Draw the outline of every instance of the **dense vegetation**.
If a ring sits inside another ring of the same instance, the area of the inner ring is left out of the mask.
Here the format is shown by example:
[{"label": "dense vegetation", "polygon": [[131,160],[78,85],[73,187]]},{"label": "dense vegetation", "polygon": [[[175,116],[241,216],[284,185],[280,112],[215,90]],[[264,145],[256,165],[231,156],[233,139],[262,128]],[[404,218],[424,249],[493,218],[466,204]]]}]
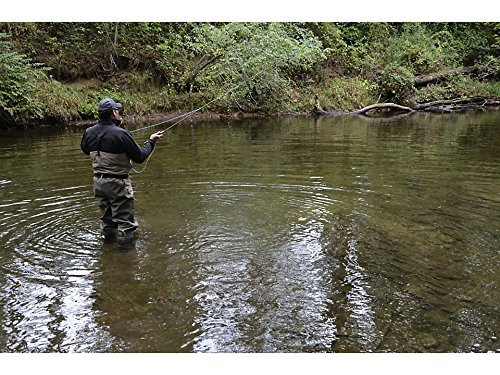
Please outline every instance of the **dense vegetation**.
[{"label": "dense vegetation", "polygon": [[[499,74],[500,62],[500,23],[1,23],[0,28],[0,125],[46,122],[63,122],[95,117],[97,100],[108,95],[125,104],[125,115],[146,115],[157,112],[189,111],[213,100],[207,111],[222,113],[254,113],[309,112],[318,93],[324,109],[349,110],[380,102],[409,103],[480,95],[494,97],[500,96]],[[443,78],[421,86],[415,84],[415,76],[436,74]],[[230,94],[223,95],[236,86]]]}]

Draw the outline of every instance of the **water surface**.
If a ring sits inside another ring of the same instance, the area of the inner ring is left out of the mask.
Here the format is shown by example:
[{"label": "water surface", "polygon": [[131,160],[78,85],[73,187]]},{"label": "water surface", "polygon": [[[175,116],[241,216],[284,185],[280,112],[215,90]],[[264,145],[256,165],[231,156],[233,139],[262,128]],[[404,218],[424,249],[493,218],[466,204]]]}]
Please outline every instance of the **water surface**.
[{"label": "water surface", "polygon": [[[165,135],[143,173],[132,176],[141,235],[134,250],[122,252],[113,244],[104,244],[99,235],[97,202],[93,199],[90,159],[80,151],[81,130],[44,129],[0,133],[0,352],[499,352],[500,210],[500,112],[479,114],[413,116],[391,121],[351,117],[315,119],[287,118],[179,125]],[[141,144],[151,131],[133,133]]]}]

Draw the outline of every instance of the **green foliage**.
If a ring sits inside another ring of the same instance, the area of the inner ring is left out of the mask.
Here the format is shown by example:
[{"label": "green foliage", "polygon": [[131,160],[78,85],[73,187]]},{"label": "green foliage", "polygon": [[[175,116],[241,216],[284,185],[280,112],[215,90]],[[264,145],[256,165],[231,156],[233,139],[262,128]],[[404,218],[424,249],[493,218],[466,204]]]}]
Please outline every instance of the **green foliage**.
[{"label": "green foliage", "polygon": [[[500,23],[431,23],[341,22],[266,23],[92,22],[0,23],[0,114],[16,118],[62,121],[96,117],[97,102],[106,95],[123,102],[125,115],[193,109],[212,103],[206,110],[221,112],[251,112],[310,111],[315,93],[321,96],[325,110],[349,110],[380,101],[406,102],[411,99],[426,100],[472,95],[498,95],[498,80],[500,69]],[[458,74],[439,83],[417,90],[413,87],[414,75],[454,71],[472,65],[482,65],[480,73],[473,75]],[[223,95],[236,86],[230,95]]]},{"label": "green foliage", "polygon": [[323,109],[327,111],[342,111],[348,109],[357,109],[377,102],[377,93],[378,85],[359,77],[339,77],[331,79],[328,83],[322,84],[313,90],[309,89],[304,90],[304,97],[310,100],[304,100],[304,105],[301,109],[309,112],[312,106],[311,98],[314,98],[315,94],[320,94],[320,103]]},{"label": "green foliage", "polygon": [[36,82],[36,85],[31,95],[30,105],[27,112],[32,114],[39,119],[54,119],[60,121],[67,121],[78,116],[79,112],[78,103],[82,102],[83,98],[82,94],[75,91],[54,80],[41,79]]},{"label": "green foliage", "polygon": [[195,65],[194,54],[187,46],[190,40],[190,35],[183,33],[169,33],[164,36],[162,41],[153,47],[149,47],[155,56],[155,64],[166,84],[175,88],[178,92],[182,92],[189,78],[190,72]]},{"label": "green foliage", "polygon": [[230,23],[219,26],[204,24],[195,30],[192,40],[188,45],[198,59],[198,65],[192,72],[186,84],[198,91],[210,91],[219,95],[239,84],[238,89],[232,92],[233,107],[248,110],[277,110],[293,96],[294,78],[306,72],[326,57],[320,41],[309,31],[301,28],[294,24],[268,23]]},{"label": "green foliage", "polygon": [[427,23],[423,25],[432,32],[435,33],[446,32],[454,43],[454,47],[458,54],[461,64],[467,66],[473,65],[487,60],[491,57],[498,57],[500,50],[498,46],[500,27],[499,23],[479,22],[470,22],[466,23]]},{"label": "green foliage", "polygon": [[413,86],[414,77],[413,73],[403,66],[393,64],[386,66],[381,76],[380,89],[382,97],[391,101],[402,102],[412,94],[415,90]]},{"label": "green foliage", "polygon": [[418,91],[414,99],[419,102],[425,102],[435,100],[451,99],[455,98],[471,96],[500,97],[500,82],[480,82],[469,77],[458,74],[439,85],[430,85]]},{"label": "green foliage", "polygon": [[17,112],[23,111],[27,109],[31,96],[31,94],[35,86],[34,82],[38,78],[40,73],[37,69],[38,65],[33,63],[26,56],[10,49],[12,45],[8,42],[6,34],[0,33],[0,108],[12,115]]},{"label": "green foliage", "polygon": [[317,38],[322,42],[323,46],[329,49],[333,53],[339,53],[347,48],[347,44],[343,37],[343,30],[341,26],[336,23],[328,22],[315,22],[313,23],[305,23],[301,25],[305,28],[310,30],[314,35]]},{"label": "green foliage", "polygon": [[386,60],[387,52],[390,46],[391,40],[395,32],[393,27],[387,23],[349,23],[344,26],[344,38],[347,44],[347,48],[345,54],[345,63],[350,73],[368,77],[375,71],[383,67]]},{"label": "green foliage", "polygon": [[147,115],[157,111],[161,111],[170,110],[170,93],[163,90],[153,89],[143,93],[136,91],[122,91],[118,87],[109,85],[87,85],[83,86],[71,85],[64,85],[54,80],[43,79],[38,81],[32,93],[30,106],[26,111],[30,116],[41,119],[56,121],[70,121],[78,118],[89,119],[97,118],[97,105],[100,100],[105,97],[110,97],[122,103],[124,108],[123,113],[125,116],[134,114],[139,115]]},{"label": "green foliage", "polygon": [[458,66],[459,62],[459,55],[456,43],[451,34],[444,30],[433,33],[429,30],[419,23],[411,23],[405,25],[401,34],[391,40],[388,56],[387,65],[398,65],[406,69],[414,74],[423,74],[436,72],[445,68],[452,68]]}]

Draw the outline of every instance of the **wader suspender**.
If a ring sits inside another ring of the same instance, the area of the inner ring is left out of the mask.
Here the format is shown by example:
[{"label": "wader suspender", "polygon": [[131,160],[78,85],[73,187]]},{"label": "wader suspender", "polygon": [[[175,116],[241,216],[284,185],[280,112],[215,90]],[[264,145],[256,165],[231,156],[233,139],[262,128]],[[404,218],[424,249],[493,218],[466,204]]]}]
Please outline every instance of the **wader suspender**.
[{"label": "wader suspender", "polygon": [[104,131],[100,132],[98,132],[97,137],[97,155],[100,156],[101,142],[102,137],[107,133],[112,126],[108,124]]}]

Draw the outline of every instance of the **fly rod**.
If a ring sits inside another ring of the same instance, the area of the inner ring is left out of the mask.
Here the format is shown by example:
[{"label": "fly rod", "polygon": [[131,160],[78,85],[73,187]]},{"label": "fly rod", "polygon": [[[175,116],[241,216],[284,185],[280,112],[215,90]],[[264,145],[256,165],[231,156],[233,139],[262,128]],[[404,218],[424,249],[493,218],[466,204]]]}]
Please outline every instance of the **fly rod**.
[{"label": "fly rod", "polygon": [[[184,114],[150,125],[133,130],[129,131],[132,133],[151,128],[165,124],[169,122],[176,121],[175,123],[160,132],[163,133],[173,128],[186,119],[190,117],[196,113],[209,106],[213,103],[228,95],[236,90],[241,86],[251,80],[257,77],[271,68],[275,65],[269,65],[250,77],[243,80],[222,94],[213,99],[202,106],[196,109]],[[136,173],[141,173],[145,170],[150,159],[154,151],[154,148],[146,161],[144,166],[141,170],[131,169]],[[281,60],[287,60],[291,57],[286,57]]]}]

